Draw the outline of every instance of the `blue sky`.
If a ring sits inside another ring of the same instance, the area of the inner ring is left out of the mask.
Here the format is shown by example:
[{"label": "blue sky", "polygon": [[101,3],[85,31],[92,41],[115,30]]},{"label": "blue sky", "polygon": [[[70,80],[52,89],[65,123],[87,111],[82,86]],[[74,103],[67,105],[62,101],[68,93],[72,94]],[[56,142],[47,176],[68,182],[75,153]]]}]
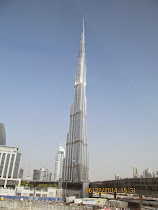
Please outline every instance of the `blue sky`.
[{"label": "blue sky", "polygon": [[77,65],[83,16],[85,20],[86,36],[87,71],[88,128],[88,145],[90,160],[90,180],[100,180],[113,179],[117,172],[122,177],[132,177],[132,166],[138,166],[138,173],[149,167],[154,171],[158,170],[157,161],[158,133],[158,29],[158,1],[138,0],[104,0],[96,1],[88,0],[72,1],[50,0],[18,1],[0,0],[0,7],[0,121],[5,124],[7,136],[7,145],[18,146],[22,154],[21,167],[25,168],[25,175],[32,175],[34,168],[46,167],[53,172],[55,155],[60,142],[65,147],[66,137],[69,127],[70,106],[73,101],[73,94],[74,78],[77,71]]}]

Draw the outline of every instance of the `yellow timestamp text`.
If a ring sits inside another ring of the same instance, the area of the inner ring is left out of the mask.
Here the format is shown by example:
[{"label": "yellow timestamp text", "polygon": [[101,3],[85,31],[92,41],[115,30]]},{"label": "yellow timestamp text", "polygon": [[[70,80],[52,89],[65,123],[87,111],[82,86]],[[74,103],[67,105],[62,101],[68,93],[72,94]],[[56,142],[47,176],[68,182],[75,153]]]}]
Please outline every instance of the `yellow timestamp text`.
[{"label": "yellow timestamp text", "polygon": [[135,192],[135,188],[86,188],[86,193],[94,193],[92,192],[97,193],[105,193],[103,194],[110,193],[130,193],[134,194]]}]

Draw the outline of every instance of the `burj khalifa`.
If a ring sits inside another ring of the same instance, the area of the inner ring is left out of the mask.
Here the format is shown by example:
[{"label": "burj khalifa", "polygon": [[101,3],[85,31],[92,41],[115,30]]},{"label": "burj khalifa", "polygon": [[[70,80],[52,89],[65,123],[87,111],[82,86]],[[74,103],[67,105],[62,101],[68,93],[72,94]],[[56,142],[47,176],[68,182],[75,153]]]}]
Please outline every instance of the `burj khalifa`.
[{"label": "burj khalifa", "polygon": [[78,70],[76,76],[75,74],[74,95],[73,103],[71,106],[69,132],[67,135],[66,150],[66,154],[63,165],[63,181],[68,182],[88,182],[89,178],[89,157],[87,149],[87,108],[86,85],[86,64],[85,41],[85,35],[84,20],[83,22],[82,33],[81,38],[79,54],[78,63]]}]

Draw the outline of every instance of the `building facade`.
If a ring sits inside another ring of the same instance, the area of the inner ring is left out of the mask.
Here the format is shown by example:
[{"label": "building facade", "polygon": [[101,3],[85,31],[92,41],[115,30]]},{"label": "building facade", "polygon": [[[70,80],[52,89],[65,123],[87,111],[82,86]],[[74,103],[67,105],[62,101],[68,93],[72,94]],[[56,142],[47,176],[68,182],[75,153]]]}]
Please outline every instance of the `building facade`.
[{"label": "building facade", "polygon": [[0,145],[6,145],[6,137],[5,128],[3,123],[0,123]]},{"label": "building facade", "polygon": [[139,178],[138,171],[137,167],[135,165],[133,168],[133,178]]},{"label": "building facade", "polygon": [[33,180],[35,181],[39,181],[40,174],[40,170],[34,169],[33,174]]},{"label": "building facade", "polygon": [[153,176],[152,170],[149,168],[144,171],[143,172],[143,176],[144,178],[148,178]]},{"label": "building facade", "polygon": [[62,179],[63,162],[63,161],[65,157],[65,151],[63,147],[59,146],[59,148],[57,152],[55,161],[54,176],[54,180],[55,182],[60,180],[61,179]]},{"label": "building facade", "polygon": [[42,168],[39,170],[34,170],[33,175],[33,180],[36,181],[50,182],[51,180],[51,178],[52,174],[47,170],[49,169]]},{"label": "building facade", "polygon": [[74,95],[74,99],[73,103],[71,107],[70,118],[69,133],[67,134],[66,151],[66,156],[64,160],[63,173],[63,181],[78,182],[88,182],[89,178],[89,160],[87,148],[87,108],[86,85],[86,64],[85,41],[85,33],[84,22],[83,25],[81,38],[79,54],[78,65],[78,71],[76,76],[75,74]]},{"label": "building facade", "polygon": [[119,180],[120,178],[119,174],[116,174],[115,176],[115,180]]},{"label": "building facade", "polygon": [[154,171],[156,172],[153,172],[153,177],[158,177],[158,171]]},{"label": "building facade", "polygon": [[18,182],[19,185],[21,181],[19,178],[18,180],[18,173],[20,161],[21,155],[22,154],[18,152],[18,148],[17,147],[1,146],[0,147],[0,185],[6,187],[8,185],[13,185],[13,184]]},{"label": "building facade", "polygon": [[22,178],[23,180],[24,170],[23,168],[20,168],[19,173],[19,177],[21,180]]}]

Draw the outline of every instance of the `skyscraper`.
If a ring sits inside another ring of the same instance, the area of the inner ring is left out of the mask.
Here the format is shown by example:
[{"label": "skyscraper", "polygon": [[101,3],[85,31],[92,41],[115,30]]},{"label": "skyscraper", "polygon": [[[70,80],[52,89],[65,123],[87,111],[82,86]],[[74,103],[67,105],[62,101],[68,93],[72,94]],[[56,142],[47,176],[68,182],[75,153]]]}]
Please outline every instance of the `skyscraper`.
[{"label": "skyscraper", "polygon": [[89,164],[87,148],[87,108],[86,85],[86,64],[85,41],[85,33],[84,22],[83,20],[83,25],[80,46],[78,64],[78,71],[76,76],[75,74],[74,95],[74,100],[72,105],[71,106],[70,118],[69,133],[67,134],[66,151],[66,156],[64,161],[63,174],[63,181],[80,182],[87,182],[89,178],[88,179]]},{"label": "skyscraper", "polygon": [[133,178],[138,178],[139,177],[138,172],[138,170],[136,166],[134,166],[133,169]]},{"label": "skyscraper", "polygon": [[62,179],[63,162],[63,161],[65,157],[65,151],[63,147],[59,146],[59,148],[56,155],[55,163],[54,176],[54,180],[55,182],[60,180],[61,179]]},{"label": "skyscraper", "polygon": [[6,145],[6,137],[5,128],[3,123],[0,123],[0,145]]},{"label": "skyscraper", "polygon": [[119,180],[120,179],[119,174],[116,174],[115,176],[115,180]]}]

